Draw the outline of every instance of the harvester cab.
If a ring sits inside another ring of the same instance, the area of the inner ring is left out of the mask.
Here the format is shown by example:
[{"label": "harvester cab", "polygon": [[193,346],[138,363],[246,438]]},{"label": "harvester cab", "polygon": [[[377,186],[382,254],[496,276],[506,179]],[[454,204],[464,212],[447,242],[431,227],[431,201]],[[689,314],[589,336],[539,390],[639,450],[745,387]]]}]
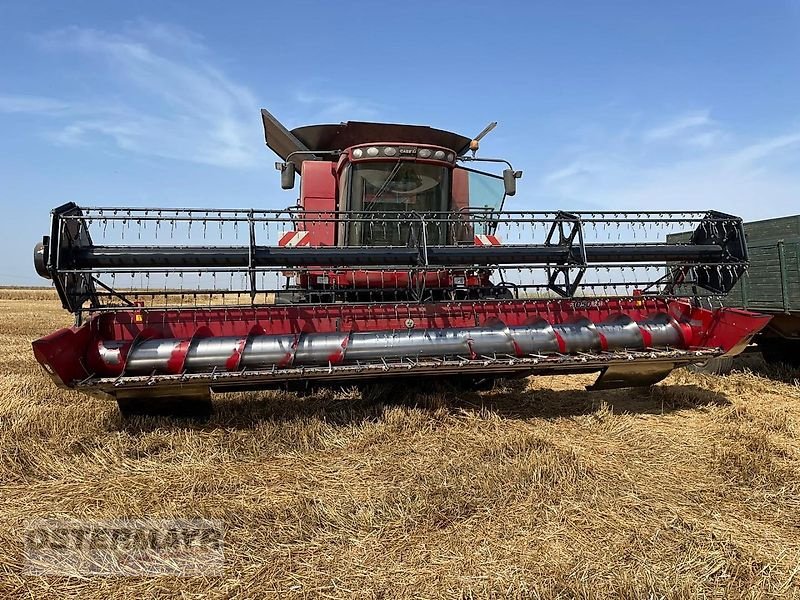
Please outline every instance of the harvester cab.
[{"label": "harvester cab", "polygon": [[[497,221],[490,216],[501,211],[506,197],[516,194],[516,180],[523,175],[504,160],[475,157],[480,140],[497,123],[493,123],[473,139],[431,127],[359,122],[304,127],[289,131],[266,110],[261,111],[267,145],[285,161],[277,163],[283,189],[294,189],[296,172],[301,174],[300,193],[295,212],[296,229],[286,234],[284,242],[291,245],[375,248],[457,245],[498,245]],[[430,270],[418,277],[416,273],[356,273],[315,269],[295,278],[294,284],[275,297],[279,302],[293,303],[313,299],[375,300],[381,298],[414,300],[421,295],[428,299],[489,296],[510,297],[509,288],[492,284],[489,270],[465,271]],[[500,174],[465,166],[469,161],[504,166]],[[482,219],[469,218],[481,213]]]},{"label": "harvester cab", "polygon": [[[507,162],[476,157],[478,140],[430,127],[357,122],[301,127],[289,131],[267,111],[261,111],[267,144],[280,157],[281,187],[293,189],[300,174],[299,202],[288,209],[194,209],[60,206],[52,211],[49,233],[33,252],[36,271],[54,283],[64,308],[75,314],[76,324],[33,342],[34,355],[58,385],[117,399],[126,408],[207,404],[210,392],[352,384],[410,377],[487,380],[536,374],[599,372],[594,389],[653,384],[677,367],[740,351],[770,318],[720,305],[718,300],[734,286],[748,264],[741,219],[721,212],[506,211],[505,198],[515,193],[519,174]],[[668,233],[691,231],[688,241],[669,242]]]}]

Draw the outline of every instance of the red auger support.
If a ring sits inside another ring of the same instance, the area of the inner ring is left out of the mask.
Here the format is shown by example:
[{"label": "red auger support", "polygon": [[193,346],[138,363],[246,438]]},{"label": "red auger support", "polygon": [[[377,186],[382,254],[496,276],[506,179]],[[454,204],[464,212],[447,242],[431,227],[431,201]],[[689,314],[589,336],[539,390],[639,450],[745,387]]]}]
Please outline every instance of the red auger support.
[{"label": "red auger support", "polygon": [[[191,376],[268,371],[279,381],[282,370],[307,368],[309,381],[317,377],[316,369],[327,370],[329,375],[342,366],[362,363],[349,353],[366,358],[363,363],[405,363],[407,375],[415,375],[415,360],[421,364],[424,375],[431,371],[425,359],[460,360],[464,367],[481,361],[500,362],[503,372],[552,372],[555,359],[562,371],[602,370],[616,361],[628,367],[634,382],[640,362],[667,361],[669,368],[695,360],[698,355],[708,357],[739,352],[770,318],[737,309],[706,310],[682,301],[668,301],[640,296],[628,299],[552,300],[385,305],[273,306],[183,310],[144,310],[139,319],[130,311],[100,313],[82,326],[59,331],[33,343],[36,356],[61,387],[76,387],[87,380],[98,389],[114,394],[115,386],[128,377],[151,378],[150,384],[165,376]],[[594,352],[605,359],[595,365],[584,352]],[[425,353],[429,344],[437,344],[437,357]],[[488,347],[497,350],[489,356],[485,351]],[[142,382],[142,394],[149,386]]]}]

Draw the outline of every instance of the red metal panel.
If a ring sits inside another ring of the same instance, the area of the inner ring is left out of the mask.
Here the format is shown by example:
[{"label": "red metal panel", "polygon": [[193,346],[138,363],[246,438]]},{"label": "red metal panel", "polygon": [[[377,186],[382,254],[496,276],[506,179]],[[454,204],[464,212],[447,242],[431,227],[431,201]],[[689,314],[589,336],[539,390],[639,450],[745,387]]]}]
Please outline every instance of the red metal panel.
[{"label": "red metal panel", "polygon": [[682,306],[684,318],[688,318],[695,333],[694,343],[698,346],[722,348],[725,352],[735,355],[742,351],[751,341],[754,336],[765,327],[770,320],[771,316],[733,308],[724,308],[712,312],[696,307],[691,307],[686,303]]},{"label": "red metal panel", "polygon": [[[335,171],[335,163],[327,161],[304,161],[302,165],[301,178],[300,205],[305,211],[315,213],[334,213],[337,209],[337,181]],[[335,222],[330,219],[310,219],[299,224],[300,229],[310,232],[309,245],[335,245]]]},{"label": "red metal panel", "polygon": [[[204,336],[240,336],[243,340],[255,332],[271,334],[297,334],[301,332],[344,332],[390,330],[469,327],[489,325],[499,321],[510,326],[519,326],[543,319],[552,324],[567,323],[583,318],[597,324],[622,312],[637,322],[665,312],[674,318],[682,334],[685,348],[720,348],[726,352],[736,352],[769,321],[769,317],[736,309],[723,308],[712,311],[692,306],[689,302],[637,297],[616,299],[554,300],[462,301],[433,303],[305,305],[281,305],[200,309],[123,311],[98,314],[81,327],[62,330],[34,342],[34,350],[38,361],[45,366],[59,385],[69,385],[89,375],[81,365],[86,364],[98,374],[109,370],[98,356],[100,342],[113,340],[135,344],[137,339],[154,337],[176,338],[187,341]],[[176,356],[176,371],[181,360],[184,356]],[[231,356],[231,364],[238,363],[238,356]]]},{"label": "red metal panel", "polygon": [[37,360],[51,376],[55,383],[61,387],[65,387],[90,375],[84,367],[84,357],[93,339],[97,334],[88,323],[79,328],[63,328],[33,342],[32,345],[34,354]]},{"label": "red metal panel", "polygon": [[[407,320],[412,319],[417,328],[469,327],[480,326],[498,320],[508,325],[523,325],[540,317],[553,324],[569,322],[582,317],[598,323],[614,314],[623,313],[638,321],[658,313],[671,312],[669,303],[658,298],[643,299],[538,300],[480,301],[460,301],[433,303],[294,305],[245,306],[226,308],[170,310],[146,310],[138,322],[131,313],[124,311],[101,314],[94,318],[96,330],[102,331],[104,339],[131,340],[142,330],[156,330],[164,337],[189,338],[201,327],[207,327],[217,336],[246,335],[257,324],[270,334],[335,331],[359,331],[405,329]],[[689,316],[678,312],[677,320],[688,324]],[[692,323],[692,329],[702,330],[703,323]],[[694,309],[710,316],[710,311]]]},{"label": "red metal panel", "polygon": [[452,172],[452,190],[453,212],[457,212],[469,208],[469,181],[468,172],[459,168],[455,168]]}]

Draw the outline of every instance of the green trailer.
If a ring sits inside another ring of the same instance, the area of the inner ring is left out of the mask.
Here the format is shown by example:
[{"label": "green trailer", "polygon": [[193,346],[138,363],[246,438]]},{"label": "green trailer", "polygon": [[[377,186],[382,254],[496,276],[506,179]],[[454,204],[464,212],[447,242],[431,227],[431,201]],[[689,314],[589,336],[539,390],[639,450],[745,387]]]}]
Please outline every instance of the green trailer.
[{"label": "green trailer", "polygon": [[[744,223],[750,264],[749,269],[723,301],[726,306],[739,307],[773,316],[772,320],[756,338],[758,346],[766,361],[786,363],[800,367],[800,215]],[[690,234],[675,234],[670,241],[676,242],[688,240]],[[715,365],[716,370],[725,370],[724,365]]]},{"label": "green trailer", "polygon": [[746,223],[745,227],[750,263],[748,273],[743,277],[725,300],[726,305],[741,307],[774,316],[757,340],[764,357],[768,362],[783,362],[800,366],[800,215],[790,216]]}]

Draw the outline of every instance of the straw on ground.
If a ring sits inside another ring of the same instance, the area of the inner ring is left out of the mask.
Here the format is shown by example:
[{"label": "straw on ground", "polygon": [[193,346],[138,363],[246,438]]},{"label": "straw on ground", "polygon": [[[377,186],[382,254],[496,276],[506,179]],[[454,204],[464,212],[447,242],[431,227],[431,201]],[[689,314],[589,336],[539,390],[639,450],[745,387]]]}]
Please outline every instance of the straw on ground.
[{"label": "straw on ground", "polygon": [[[800,597],[800,373],[755,367],[718,378],[680,371],[652,389],[585,392],[591,376],[544,378],[512,382],[488,393],[391,389],[365,396],[349,391],[301,397],[275,392],[227,395],[217,399],[217,414],[205,425],[150,418],[122,421],[113,403],[54,388],[32,359],[29,341],[69,321],[50,293],[13,291],[0,295],[0,597],[155,597],[172,594],[184,597],[489,597]],[[221,519],[227,526],[225,575],[205,578],[32,578],[22,574],[20,532],[32,518],[99,518],[141,517]]]}]

